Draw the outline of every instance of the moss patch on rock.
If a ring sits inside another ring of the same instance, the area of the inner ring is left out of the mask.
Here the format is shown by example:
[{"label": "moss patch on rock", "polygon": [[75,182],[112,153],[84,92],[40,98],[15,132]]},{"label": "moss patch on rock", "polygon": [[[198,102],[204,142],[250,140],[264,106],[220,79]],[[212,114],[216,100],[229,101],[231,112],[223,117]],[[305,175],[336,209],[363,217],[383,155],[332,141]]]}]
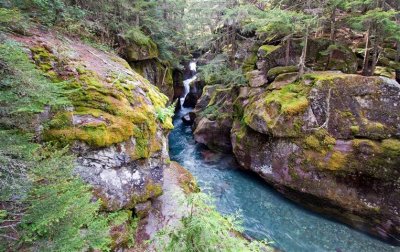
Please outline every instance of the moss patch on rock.
[{"label": "moss patch on rock", "polygon": [[262,55],[260,56],[266,56],[276,50],[280,48],[281,46],[268,45],[264,45],[260,47],[258,52],[260,52],[258,53]]},{"label": "moss patch on rock", "polygon": [[52,111],[53,117],[46,125],[44,133],[44,140],[60,142],[65,145],[78,141],[83,142],[93,147],[106,147],[110,145],[127,141],[132,138],[128,145],[131,149],[131,156],[135,159],[149,157],[153,151],[160,150],[161,146],[156,139],[158,124],[155,113],[156,108],[164,108],[169,99],[159,92],[157,88],[151,85],[148,81],[136,74],[132,74],[109,72],[105,78],[81,65],[74,65],[76,74],[65,75],[63,68],[72,66],[52,54],[47,48],[38,46],[31,49],[35,63],[45,73],[51,72],[55,81],[63,80],[65,84],[66,94],[74,107],[66,110]]},{"label": "moss patch on rock", "polygon": [[268,71],[267,76],[268,80],[271,81],[273,80],[278,76],[282,74],[297,72],[298,70],[298,66],[284,66],[282,67],[277,67],[273,68]]},{"label": "moss patch on rock", "polygon": [[298,83],[293,83],[283,87],[283,88],[279,90],[275,90],[270,93],[266,95],[265,100],[266,105],[273,103],[279,104],[280,108],[280,112],[286,114],[291,115],[295,115],[305,111],[309,104],[307,97],[308,90],[309,89]]}]

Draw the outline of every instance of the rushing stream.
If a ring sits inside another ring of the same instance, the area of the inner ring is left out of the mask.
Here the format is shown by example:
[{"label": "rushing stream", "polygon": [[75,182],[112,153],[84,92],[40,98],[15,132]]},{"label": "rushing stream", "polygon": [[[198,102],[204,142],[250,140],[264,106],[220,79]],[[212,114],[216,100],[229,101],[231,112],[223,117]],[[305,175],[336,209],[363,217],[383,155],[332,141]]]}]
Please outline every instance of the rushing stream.
[{"label": "rushing stream", "polygon": [[240,210],[244,222],[245,232],[252,237],[272,241],[274,246],[285,251],[294,252],[334,251],[339,252],[352,251],[357,252],[380,251],[399,251],[398,247],[392,246],[327,218],[313,213],[287,200],[264,182],[254,175],[241,171],[231,155],[216,154],[211,152],[201,145],[196,143],[193,138],[191,127],[182,123],[181,118],[191,110],[184,108],[175,116],[174,122],[175,128],[169,136],[170,152],[171,159],[178,162],[194,175],[203,191],[210,193],[215,197],[218,210],[224,214],[231,214]]}]

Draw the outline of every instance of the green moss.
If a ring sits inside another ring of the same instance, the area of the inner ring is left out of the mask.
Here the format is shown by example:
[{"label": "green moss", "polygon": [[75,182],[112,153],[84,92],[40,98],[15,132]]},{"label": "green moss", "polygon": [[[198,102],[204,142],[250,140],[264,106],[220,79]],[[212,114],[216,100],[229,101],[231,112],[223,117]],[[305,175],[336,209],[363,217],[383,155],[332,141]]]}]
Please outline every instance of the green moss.
[{"label": "green moss", "polygon": [[327,137],[326,135],[323,141],[323,144],[329,148],[330,148],[330,149],[334,147],[336,143],[336,139],[331,136],[328,135]]},{"label": "green moss", "polygon": [[386,139],[382,141],[382,147],[385,155],[394,158],[399,158],[400,156],[400,140],[396,139]]},{"label": "green moss", "polygon": [[247,57],[243,63],[242,67],[243,73],[246,73],[252,71],[256,69],[257,58],[257,54],[255,53],[254,53]]},{"label": "green moss", "polygon": [[266,56],[276,50],[280,48],[281,46],[268,45],[264,45],[260,47],[259,50],[260,51],[262,51],[264,55],[262,56]]},{"label": "green moss", "polygon": [[341,74],[343,73],[332,72],[326,71],[328,72],[320,72],[310,73],[304,74],[302,78],[305,80],[310,80],[314,83],[321,81],[331,83],[336,79],[339,78],[343,78],[347,75]]},{"label": "green moss", "polygon": [[279,104],[281,113],[289,115],[295,115],[299,114],[303,112],[308,108],[309,104],[307,97],[308,89],[300,84],[296,83],[292,83],[283,87],[282,89],[278,90],[274,90],[265,97],[265,101],[267,105],[274,103]]},{"label": "green moss", "polygon": [[298,70],[298,66],[284,66],[280,67],[276,67],[269,70],[267,74],[267,77],[275,77],[281,74],[297,72]]},{"label": "green moss", "polygon": [[[102,123],[85,123],[72,127],[72,125],[67,123],[65,112],[61,112],[54,117],[49,123],[49,128],[45,133],[45,139],[59,141],[64,144],[68,144],[74,141],[81,141],[95,147],[105,147],[117,143],[121,143],[134,136],[139,144],[135,147],[132,146],[132,157],[139,158],[146,158],[151,154],[151,150],[156,149],[151,140],[155,137],[157,126],[154,107],[147,104],[143,97],[139,96],[135,96],[133,91],[135,87],[128,83],[125,79],[134,80],[133,77],[123,76],[120,81],[114,74],[109,77],[112,78],[115,85],[112,86],[103,82],[97,74],[81,66],[77,68],[80,75],[75,79],[69,82],[68,87],[72,90],[79,90],[72,93],[70,97],[75,109],[74,114],[85,116],[89,115]],[[147,93],[153,103],[157,106],[165,106],[167,98],[157,92],[154,87],[148,85],[147,89]]]},{"label": "green moss", "polygon": [[[129,75],[113,72],[109,72],[106,78],[100,76],[95,72],[89,70],[83,65],[75,66],[78,76],[64,76],[66,73],[57,73],[58,69],[63,69],[68,62],[58,58],[45,48],[39,46],[31,48],[33,58],[38,68],[57,82],[61,79],[68,78],[65,84],[66,95],[71,102],[74,110],[70,112],[64,111],[58,111],[46,125],[44,140],[55,141],[68,145],[75,141],[82,141],[93,147],[104,147],[118,143],[125,142],[131,138],[136,139],[136,145],[129,144],[128,151],[134,159],[149,157],[153,153],[161,149],[160,143],[158,143],[156,134],[158,125],[155,113],[155,108],[164,108],[169,99],[145,79],[137,74]],[[78,124],[72,125],[72,119],[75,114],[84,118]],[[168,119],[163,124],[164,128],[172,128],[172,120]],[[146,97],[137,94],[137,87],[146,92]],[[166,77],[168,83],[172,77],[172,70]]]},{"label": "green moss", "polygon": [[57,113],[47,125],[47,127],[60,129],[64,129],[73,126],[72,123],[72,113],[70,112],[59,112],[61,113]]},{"label": "green moss", "polygon": [[152,198],[155,198],[159,196],[163,193],[162,187],[161,185],[150,180],[151,181],[148,181],[143,192],[141,194],[135,195],[132,197],[129,205],[128,208],[132,208],[138,204],[141,203],[143,203]]},{"label": "green moss", "polygon": [[329,160],[326,164],[325,168],[330,170],[335,171],[339,170],[345,167],[347,160],[347,156],[341,152],[340,151],[337,151],[333,152],[329,159]]},{"label": "green moss", "polygon": [[347,118],[353,118],[354,116],[352,112],[350,111],[340,111],[341,116]]},{"label": "green moss", "polygon": [[382,152],[381,148],[378,144],[378,143],[368,139],[356,139],[352,140],[352,146],[358,153],[363,147],[367,147],[371,149],[376,153],[378,154]]},{"label": "green moss", "polygon": [[357,135],[360,131],[360,127],[358,126],[352,126],[351,125],[350,130],[353,135]]},{"label": "green moss", "polygon": [[377,66],[375,70],[374,75],[387,77],[389,78],[393,78],[394,76],[394,70],[392,68],[386,67]]},{"label": "green moss", "polygon": [[318,150],[320,148],[320,144],[318,139],[315,136],[311,135],[309,136],[305,139],[305,143],[307,147],[314,150]]},{"label": "green moss", "polygon": [[44,72],[44,74],[54,81],[59,81],[58,75],[54,70],[54,66],[58,65],[58,61],[57,57],[50,52],[44,47],[40,46],[37,46],[30,48],[32,54],[32,58],[35,62],[36,66],[42,71]]},{"label": "green moss", "polygon": [[139,28],[132,27],[126,32],[125,32],[123,36],[128,43],[126,50],[127,56],[130,61],[137,61],[145,59],[151,59],[159,57],[159,51],[156,43],[148,36],[143,33]]},{"label": "green moss", "polygon": [[383,123],[370,121],[365,118],[363,120],[363,125],[369,138],[376,139],[383,139],[387,137],[386,132],[386,126],[382,124]]}]

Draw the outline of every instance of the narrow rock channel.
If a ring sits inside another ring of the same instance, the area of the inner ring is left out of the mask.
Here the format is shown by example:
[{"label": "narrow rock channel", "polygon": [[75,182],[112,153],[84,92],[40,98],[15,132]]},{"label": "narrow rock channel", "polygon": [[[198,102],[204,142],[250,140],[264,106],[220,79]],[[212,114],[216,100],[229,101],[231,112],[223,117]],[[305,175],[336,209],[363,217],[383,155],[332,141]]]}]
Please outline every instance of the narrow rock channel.
[{"label": "narrow rock channel", "polygon": [[390,245],[328,218],[311,212],[286,199],[256,176],[240,170],[232,155],[216,153],[212,152],[202,145],[196,143],[193,137],[191,127],[183,123],[181,118],[192,110],[188,108],[183,108],[175,115],[174,122],[175,129],[169,134],[169,144],[171,160],[178,162],[192,173],[197,180],[202,190],[214,196],[219,211],[224,214],[233,214],[240,211],[243,220],[246,234],[254,238],[273,241],[273,245],[285,251],[307,252],[314,251],[397,251],[396,247]]}]

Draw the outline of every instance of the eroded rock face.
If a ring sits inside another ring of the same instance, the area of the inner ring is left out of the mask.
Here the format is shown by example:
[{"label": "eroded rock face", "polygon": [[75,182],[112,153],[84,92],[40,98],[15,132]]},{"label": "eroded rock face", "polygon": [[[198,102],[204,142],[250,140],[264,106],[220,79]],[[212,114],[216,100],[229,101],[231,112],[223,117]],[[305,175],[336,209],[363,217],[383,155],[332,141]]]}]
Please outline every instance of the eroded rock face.
[{"label": "eroded rock face", "polygon": [[196,116],[193,127],[194,131],[194,137],[197,142],[207,145],[210,149],[225,152],[231,152],[230,132],[233,121],[233,107],[234,91],[232,88],[228,88],[218,85],[213,86],[206,86],[203,91],[203,95],[196,106],[194,112]]},{"label": "eroded rock face", "polygon": [[162,64],[158,59],[150,59],[146,60],[131,62],[130,63],[134,70],[140,74],[154,85],[158,87],[163,94],[165,94],[172,102],[174,95],[174,88],[173,73],[172,68],[167,65]]},{"label": "eroded rock face", "polygon": [[160,135],[158,141],[163,144],[162,149],[145,159],[133,159],[129,151],[130,145],[135,144],[134,138],[122,143],[98,150],[94,150],[84,144],[76,144],[73,149],[77,153],[79,153],[76,170],[84,180],[94,186],[95,190],[95,196],[101,199],[103,204],[108,210],[131,209],[139,203],[146,202],[146,200],[159,196],[162,193],[163,171],[165,169],[168,156],[167,143],[165,136]]},{"label": "eroded rock face", "polygon": [[400,122],[400,86],[396,81],[381,77],[367,77],[329,72],[308,74],[301,81],[279,85],[273,89],[273,84],[262,92],[252,95],[248,92],[241,104],[244,108],[244,120],[235,119],[231,133],[233,151],[239,163],[245,168],[255,172],[289,198],[313,209],[333,216],[344,222],[387,240],[394,241],[400,238]]},{"label": "eroded rock face", "polygon": [[132,70],[127,62],[115,55],[98,50],[76,40],[69,39],[61,40],[57,34],[39,32],[31,37],[12,37],[27,47],[38,68],[48,75],[56,83],[65,81],[66,97],[70,103],[70,107],[57,109],[49,108],[46,114],[46,124],[40,132],[44,141],[55,141],[62,145],[68,145],[77,156],[75,172],[93,187],[94,195],[102,200],[105,209],[112,211],[123,209],[134,209],[136,204],[145,202],[161,194],[162,190],[163,172],[168,159],[167,142],[166,136],[169,130],[173,127],[171,118],[165,118],[163,122],[157,119],[157,111],[164,109],[169,99],[147,80]]}]

